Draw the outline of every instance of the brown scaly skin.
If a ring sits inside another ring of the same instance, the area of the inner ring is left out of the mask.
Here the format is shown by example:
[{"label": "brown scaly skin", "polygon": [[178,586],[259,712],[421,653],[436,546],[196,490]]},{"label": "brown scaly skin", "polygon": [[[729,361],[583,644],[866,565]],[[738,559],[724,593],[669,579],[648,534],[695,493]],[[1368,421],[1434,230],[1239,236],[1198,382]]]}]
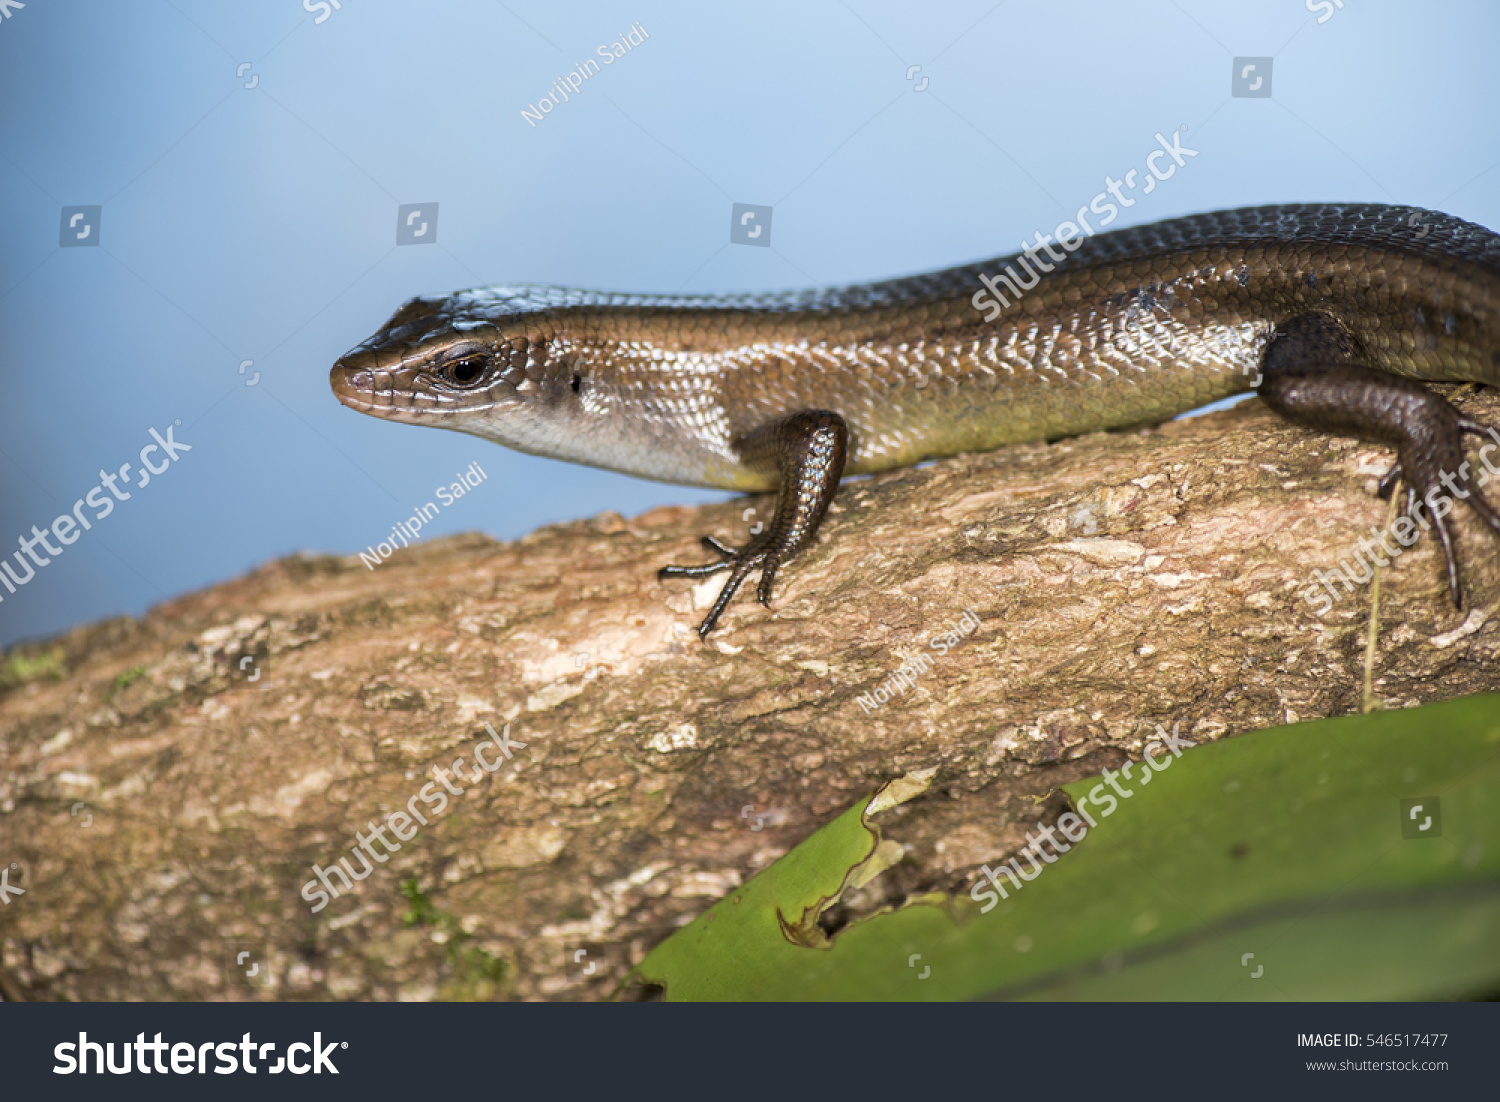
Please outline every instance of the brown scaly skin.
[{"label": "brown scaly skin", "polygon": [[[739,552],[709,540],[722,562],[662,570],[663,577],[731,576],[699,631],[705,637],[748,574],[760,568],[759,597],[766,603],[776,570],[811,541],[842,476],[906,466],[931,458],[1159,420],[1255,387],[1271,407],[1298,424],[1393,444],[1412,505],[1444,489],[1443,474],[1466,482],[1461,433],[1481,430],[1414,380],[1500,382],[1500,235],[1440,213],[1377,205],[1298,205],[1223,211],[1088,237],[1059,259],[1013,257],[881,283],[788,294],[701,296],[623,295],[527,285],[486,288],[409,301],[374,336],[337,361],[330,381],[341,402],[373,416],[470,432],[520,450],[671,482],[780,493],[771,527]],[[1040,277],[1025,294],[999,304],[979,280],[1008,270]],[[1428,507],[1447,559],[1454,601],[1462,600],[1450,528]],[[1475,492],[1466,499],[1496,531],[1500,520]]]}]

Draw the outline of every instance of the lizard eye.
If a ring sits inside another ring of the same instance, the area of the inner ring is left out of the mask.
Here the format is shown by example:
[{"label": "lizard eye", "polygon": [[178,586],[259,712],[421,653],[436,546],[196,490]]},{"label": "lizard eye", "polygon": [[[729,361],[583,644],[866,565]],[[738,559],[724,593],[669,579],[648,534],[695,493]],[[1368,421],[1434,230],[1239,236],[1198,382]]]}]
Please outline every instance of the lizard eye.
[{"label": "lizard eye", "polygon": [[471,386],[483,377],[487,364],[487,357],[480,355],[470,355],[444,366],[444,374],[454,383],[461,386]]}]

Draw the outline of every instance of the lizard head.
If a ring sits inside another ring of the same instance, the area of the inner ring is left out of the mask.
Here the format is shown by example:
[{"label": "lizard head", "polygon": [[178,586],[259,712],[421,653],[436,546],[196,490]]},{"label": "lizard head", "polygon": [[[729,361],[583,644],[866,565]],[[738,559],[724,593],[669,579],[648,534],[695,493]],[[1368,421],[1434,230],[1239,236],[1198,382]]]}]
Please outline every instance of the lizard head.
[{"label": "lizard head", "polygon": [[501,288],[436,297],[420,297],[409,300],[373,335],[337,360],[330,373],[331,388],[340,402],[357,411],[385,419],[476,432],[482,426],[510,416],[549,390],[559,364],[551,363],[554,351],[538,325],[539,313],[523,294],[506,295]]},{"label": "lizard head", "polygon": [[[649,311],[684,307],[669,296],[638,296],[535,285],[506,285],[409,300],[376,333],[337,360],[331,371],[331,388],[340,402],[356,411],[387,420],[462,431],[528,454],[592,465],[648,478],[706,485],[767,488],[757,473],[746,483],[743,472],[707,435],[691,430],[661,439],[671,416],[689,419],[699,417],[691,390],[694,366],[680,339],[661,349],[653,344],[640,316]],[[633,369],[623,383],[609,367],[626,359]],[[658,402],[649,390],[653,371],[665,400]],[[712,336],[721,326],[697,326]]]}]

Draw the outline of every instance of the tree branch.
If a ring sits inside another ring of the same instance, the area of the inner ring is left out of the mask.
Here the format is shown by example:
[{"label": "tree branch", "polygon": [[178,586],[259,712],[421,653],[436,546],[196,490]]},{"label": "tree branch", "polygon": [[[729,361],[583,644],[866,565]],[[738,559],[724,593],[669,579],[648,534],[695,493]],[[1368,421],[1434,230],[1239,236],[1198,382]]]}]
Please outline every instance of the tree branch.
[{"label": "tree branch", "polygon": [[[0,855],[25,893],[0,910],[7,999],[603,998],[648,948],[885,779],[936,767],[934,787],[886,825],[908,858],[875,883],[884,897],[937,887],[965,890],[974,866],[1013,853],[1039,817],[1056,813],[1056,785],[1136,757],[1159,723],[1197,741],[1360,709],[1371,591],[1362,585],[1320,617],[1301,593],[1388,517],[1372,490],[1390,454],[1286,427],[1255,403],[1160,428],[973,455],[845,485],[816,545],[783,571],[772,611],[740,599],[705,646],[693,633],[718,584],[658,583],[659,565],[694,561],[701,533],[744,539],[748,504],[769,515],[768,499],[580,521],[501,544],[473,535],[413,546],[371,571],[356,558],[292,558],[129,619],[77,629],[53,643],[65,673],[12,687],[0,699]],[[1495,689],[1500,549],[1460,506],[1460,537],[1473,613],[1452,609],[1434,541],[1425,537],[1382,572],[1370,691],[1389,708]],[[374,873],[314,915],[300,890],[352,848],[396,811],[426,813],[397,851],[372,841]],[[240,979],[239,950],[258,955],[271,987]],[[1469,416],[1500,424],[1489,395],[1464,399]],[[450,796],[431,773],[461,759]],[[472,762],[489,724],[491,774]],[[979,626],[936,649],[968,612]]]}]

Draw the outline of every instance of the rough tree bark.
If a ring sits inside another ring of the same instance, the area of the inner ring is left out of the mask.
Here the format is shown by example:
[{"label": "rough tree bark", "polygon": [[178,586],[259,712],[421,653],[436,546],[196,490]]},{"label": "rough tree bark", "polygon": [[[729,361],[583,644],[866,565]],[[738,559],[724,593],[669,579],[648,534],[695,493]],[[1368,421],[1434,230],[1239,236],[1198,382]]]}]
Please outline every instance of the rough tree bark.
[{"label": "rough tree bark", "polygon": [[[649,947],[887,778],[936,767],[934,786],[885,824],[908,856],[866,894],[966,887],[975,865],[1011,854],[1038,818],[1057,813],[1056,786],[1135,757],[1158,722],[1197,741],[1361,708],[1372,593],[1364,585],[1321,617],[1299,593],[1389,515],[1372,493],[1389,453],[1288,428],[1256,403],[1165,427],[973,455],[846,485],[816,545],[782,573],[772,611],[740,599],[705,646],[692,633],[717,584],[657,583],[657,566],[700,560],[699,534],[743,535],[745,503],[580,520],[504,544],[470,535],[414,546],[372,571],[355,558],[290,558],[131,619],[84,627],[24,654],[57,654],[59,676],[26,678],[13,652],[0,709],[0,858],[25,892],[0,909],[4,995],[31,999],[604,998]],[[1500,592],[1500,550],[1462,508],[1460,539],[1473,611],[1454,612],[1430,537],[1382,571],[1372,695],[1391,708],[1500,688],[1500,634],[1488,618]],[[448,806],[353,890],[314,915],[299,890],[387,813],[406,808],[439,767],[469,756],[488,723],[524,745],[492,775],[475,770]],[[933,662],[910,690],[869,711],[857,700],[924,649]],[[982,625],[944,656],[929,648],[967,609]],[[1500,424],[1500,401],[1461,394],[1470,415]],[[239,949],[252,951],[270,985],[240,979]]]}]

